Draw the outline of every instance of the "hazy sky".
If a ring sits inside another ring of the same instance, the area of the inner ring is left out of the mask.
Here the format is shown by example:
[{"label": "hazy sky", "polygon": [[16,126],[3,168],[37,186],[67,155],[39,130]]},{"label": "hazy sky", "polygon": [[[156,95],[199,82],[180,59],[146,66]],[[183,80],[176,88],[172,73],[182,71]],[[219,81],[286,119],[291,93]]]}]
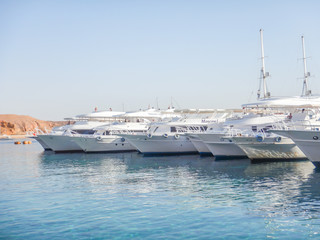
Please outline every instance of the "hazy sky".
[{"label": "hazy sky", "polygon": [[238,0],[230,1],[176,0],[123,1],[119,0],[109,1],[53,0],[55,1],[0,0],[0,114],[23,114],[46,120],[57,120],[83,113],[91,112],[96,105],[99,110],[112,108],[116,110],[136,110],[150,106],[156,106],[157,98],[160,108],[167,108],[173,96],[175,106],[182,108],[235,108],[246,102],[255,100],[259,82],[260,66],[260,41],[259,28],[264,29],[264,41],[266,60],[266,69],[271,75],[267,82],[272,96],[301,95],[303,68],[302,62],[301,35],[305,35],[306,53],[308,57],[308,69],[311,73],[310,85],[313,93],[320,93],[320,1],[315,0],[287,1],[252,1]]}]

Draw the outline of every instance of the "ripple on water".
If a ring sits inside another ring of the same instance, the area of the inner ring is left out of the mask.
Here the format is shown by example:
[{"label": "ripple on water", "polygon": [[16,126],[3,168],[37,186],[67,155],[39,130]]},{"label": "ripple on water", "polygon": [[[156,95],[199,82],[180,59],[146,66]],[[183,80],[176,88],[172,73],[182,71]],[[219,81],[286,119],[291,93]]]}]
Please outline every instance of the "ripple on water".
[{"label": "ripple on water", "polygon": [[320,192],[319,187],[320,173],[314,171],[312,164],[308,162],[298,162],[251,164],[249,160],[215,162],[212,157],[202,158],[196,155],[146,158],[137,153],[115,154],[63,154],[43,153],[40,147],[36,144],[20,147],[8,144],[0,144],[0,191],[0,238],[7,239],[223,239],[319,239]]}]

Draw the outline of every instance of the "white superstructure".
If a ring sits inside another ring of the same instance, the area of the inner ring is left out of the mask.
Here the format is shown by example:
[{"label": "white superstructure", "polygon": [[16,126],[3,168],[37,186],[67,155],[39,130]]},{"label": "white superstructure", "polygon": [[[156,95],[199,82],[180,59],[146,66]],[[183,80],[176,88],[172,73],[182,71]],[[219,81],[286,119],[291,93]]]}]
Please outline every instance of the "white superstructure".
[{"label": "white superstructure", "polygon": [[133,135],[131,134],[123,135],[127,140],[141,152],[147,155],[154,154],[185,154],[198,153],[198,150],[190,140],[189,133],[205,132],[209,124],[215,123],[218,124],[222,121],[224,121],[226,116],[230,115],[230,112],[221,110],[219,111],[215,110],[208,112],[197,112],[176,120],[174,121],[151,124],[147,134],[141,135]]}]

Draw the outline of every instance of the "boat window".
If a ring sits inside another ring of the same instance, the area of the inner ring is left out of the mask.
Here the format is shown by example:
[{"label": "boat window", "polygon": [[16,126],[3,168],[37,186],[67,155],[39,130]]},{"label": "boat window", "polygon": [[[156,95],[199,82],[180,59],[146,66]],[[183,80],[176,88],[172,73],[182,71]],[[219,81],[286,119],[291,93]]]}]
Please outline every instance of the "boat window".
[{"label": "boat window", "polygon": [[173,132],[177,132],[176,127],[170,127],[170,131]]},{"label": "boat window", "polygon": [[206,131],[207,130],[207,126],[201,126],[200,129],[202,131]]},{"label": "boat window", "polygon": [[102,134],[105,135],[110,135],[110,131],[106,131]]},{"label": "boat window", "polygon": [[75,130],[73,131],[79,134],[84,134],[91,135],[95,133],[95,131],[93,130]]},{"label": "boat window", "polygon": [[252,131],[255,132],[257,131],[257,126],[252,126]]},{"label": "boat window", "polygon": [[154,131],[153,132],[153,133],[157,131],[158,127],[156,127]]}]

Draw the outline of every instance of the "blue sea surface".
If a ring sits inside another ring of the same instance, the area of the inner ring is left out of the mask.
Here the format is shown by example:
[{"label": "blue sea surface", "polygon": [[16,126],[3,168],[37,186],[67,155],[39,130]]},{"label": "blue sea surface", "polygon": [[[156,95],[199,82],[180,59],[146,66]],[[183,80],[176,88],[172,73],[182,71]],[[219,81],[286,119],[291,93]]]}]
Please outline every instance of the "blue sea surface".
[{"label": "blue sea surface", "polygon": [[9,141],[2,141],[0,147],[0,239],[159,239],[320,239],[320,173],[315,171],[313,165],[307,161],[252,164],[247,160],[214,161],[214,157],[201,157],[197,155],[145,157],[138,153],[96,154],[75,153],[69,154],[55,154],[51,152],[44,152],[39,144],[35,142],[30,145],[15,145]]}]

